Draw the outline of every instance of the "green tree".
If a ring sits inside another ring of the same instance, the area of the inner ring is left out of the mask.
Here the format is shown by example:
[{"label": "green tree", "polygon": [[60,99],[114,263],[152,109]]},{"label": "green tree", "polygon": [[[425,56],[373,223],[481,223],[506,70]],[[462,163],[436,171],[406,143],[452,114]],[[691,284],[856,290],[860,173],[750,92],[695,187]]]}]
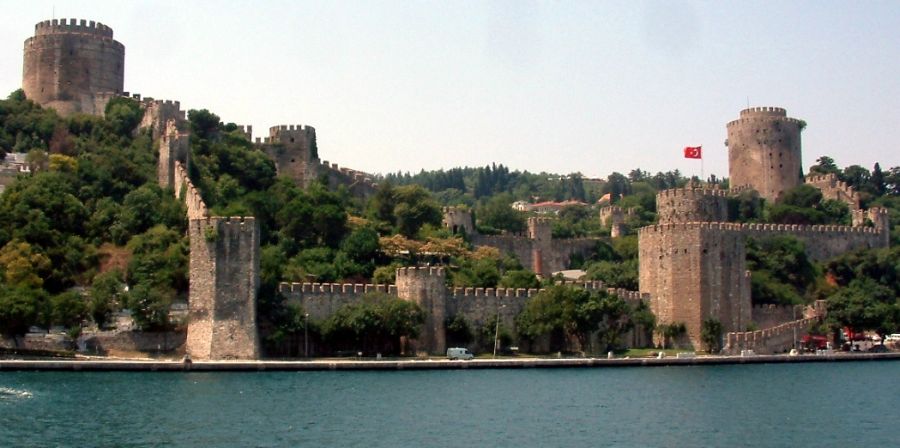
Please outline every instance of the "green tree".
[{"label": "green tree", "polygon": [[50,297],[51,313],[51,323],[55,325],[59,325],[67,328],[80,327],[82,322],[87,316],[88,308],[84,298],[80,293],[72,291],[69,291]]},{"label": "green tree", "polygon": [[716,353],[721,349],[721,345],[723,333],[723,326],[721,322],[714,318],[710,317],[703,320],[701,324],[701,340],[706,347],[709,353]]},{"label": "green tree", "polygon": [[46,299],[45,294],[42,290],[38,289],[19,286],[11,287],[0,285],[0,333],[8,336],[12,336],[25,334],[30,326],[38,323],[39,314]]},{"label": "green tree", "polygon": [[109,321],[113,313],[121,308],[123,298],[125,293],[124,289],[124,285],[121,280],[121,273],[118,271],[109,271],[95,276],[89,291],[88,313],[100,329],[103,328]]},{"label": "green tree", "polygon": [[490,198],[483,206],[477,209],[478,223],[479,227],[485,229],[487,233],[492,233],[503,230],[511,232],[523,232],[526,227],[526,223],[525,214],[512,208],[510,204],[514,201],[510,194],[499,194]]},{"label": "green tree", "polygon": [[386,353],[397,353],[401,350],[400,337],[416,338],[425,319],[425,313],[417,304],[382,293],[370,293],[365,295],[359,301],[341,306],[333,315],[326,319],[322,326],[323,336],[338,348],[360,350],[367,353],[379,352]]}]

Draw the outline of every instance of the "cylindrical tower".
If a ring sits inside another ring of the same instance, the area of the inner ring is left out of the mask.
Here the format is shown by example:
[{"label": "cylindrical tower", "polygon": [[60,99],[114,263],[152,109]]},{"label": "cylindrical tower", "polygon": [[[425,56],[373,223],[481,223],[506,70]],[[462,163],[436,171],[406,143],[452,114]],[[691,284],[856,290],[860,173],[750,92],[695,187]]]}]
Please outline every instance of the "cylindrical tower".
[{"label": "cylindrical tower", "polygon": [[774,107],[757,107],[741,110],[740,118],[727,124],[727,145],[729,149],[729,167],[730,185],[737,187],[750,186],[768,200],[776,200],[784,191],[802,184],[801,133],[806,124],[801,120],[787,117],[785,109]]},{"label": "cylindrical tower", "polygon": [[54,108],[62,115],[69,115],[76,112],[101,115],[106,101],[100,101],[101,95],[119,94],[123,92],[124,68],[124,46],[113,38],[113,30],[107,26],[93,21],[68,19],[39,22],[35,27],[35,35],[27,39],[24,44],[23,87],[26,97],[43,106]]}]

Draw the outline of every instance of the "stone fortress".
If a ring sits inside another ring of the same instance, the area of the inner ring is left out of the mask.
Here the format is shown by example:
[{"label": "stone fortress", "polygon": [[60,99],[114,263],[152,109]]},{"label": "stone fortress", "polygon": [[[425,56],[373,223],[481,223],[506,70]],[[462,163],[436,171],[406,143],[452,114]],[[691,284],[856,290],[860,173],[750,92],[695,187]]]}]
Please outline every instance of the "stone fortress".
[{"label": "stone fortress", "polygon": [[[605,289],[629,302],[647,301],[661,324],[684,323],[690,343],[700,348],[700,325],[705,318],[717,318],[726,329],[726,350],[753,349],[760,353],[780,351],[791,346],[793,329],[805,330],[810,321],[824,316],[822,303],[808,309],[799,321],[785,308],[751,306],[750,279],[745,260],[745,240],[750,237],[790,234],[804,241],[810,256],[818,261],[860,247],[885,247],[889,244],[887,212],[881,209],[860,210],[857,194],[832,176],[809,177],[806,182],[822,190],[824,197],[846,201],[853,212],[853,226],[810,226],[728,223],[728,197],[751,188],[770,201],[802,182],[800,133],[806,123],[786,116],[784,108],[748,108],[727,125],[731,191],[710,187],[693,187],[661,191],[657,196],[659,223],[639,230],[640,291],[610,290],[600,282],[579,283],[585,289]],[[255,359],[260,357],[255,305],[259,281],[259,227],[253,217],[212,217],[200,194],[188,178],[190,132],[178,101],[163,101],[124,92],[124,46],[113,39],[112,29],[100,23],[65,19],[37,23],[34,36],[25,41],[23,87],[28,98],[63,115],[82,113],[101,115],[110,99],[123,95],[139,101],[145,113],[140,128],[149,130],[159,146],[158,181],[186,203],[189,223],[190,255],[189,321],[185,349],[194,359]],[[289,300],[301,303],[313,319],[324,319],[345,303],[357,300],[366,292],[381,291],[420,304],[428,315],[420,338],[409,342],[408,350],[418,353],[441,353],[447,348],[445,322],[459,315],[478,326],[497,318],[515,335],[515,317],[538,289],[446,288],[443,268],[399,268],[395,285],[329,284],[282,284],[279,291]],[[269,129],[269,137],[253,139],[251,127],[239,127],[242,134],[275,162],[277,171],[305,188],[315,179],[326,178],[331,186],[346,185],[355,195],[368,196],[376,186],[368,174],[320,161],[314,127],[284,124]],[[525,235],[479,235],[468,211],[454,207],[444,209],[444,225],[452,231],[467,234],[473,244],[491,246],[513,254],[543,277],[566,267],[572,255],[588,255],[599,239],[552,239],[550,219],[530,217]],[[632,211],[613,206],[601,209],[600,216],[614,238],[625,234]],[[646,343],[634,332],[629,338],[632,345]],[[744,332],[752,321],[763,330]]]}]

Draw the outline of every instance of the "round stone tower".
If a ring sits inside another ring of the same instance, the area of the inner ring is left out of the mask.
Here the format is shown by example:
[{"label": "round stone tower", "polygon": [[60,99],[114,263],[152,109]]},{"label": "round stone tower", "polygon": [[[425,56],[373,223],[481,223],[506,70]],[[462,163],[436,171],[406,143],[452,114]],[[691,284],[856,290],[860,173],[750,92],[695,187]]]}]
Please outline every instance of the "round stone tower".
[{"label": "round stone tower", "polygon": [[110,95],[123,93],[125,47],[113,38],[113,30],[108,26],[92,21],[68,19],[39,22],[35,27],[35,35],[27,39],[24,44],[23,89],[27,98],[45,107],[52,107],[63,116],[78,112],[101,115],[106,102]]},{"label": "round stone tower", "polygon": [[806,124],[801,120],[787,117],[786,109],[774,107],[757,107],[741,110],[739,119],[727,123],[727,145],[729,149],[729,167],[730,185],[734,187],[750,186],[768,200],[776,200],[784,191],[802,184],[801,133]]}]

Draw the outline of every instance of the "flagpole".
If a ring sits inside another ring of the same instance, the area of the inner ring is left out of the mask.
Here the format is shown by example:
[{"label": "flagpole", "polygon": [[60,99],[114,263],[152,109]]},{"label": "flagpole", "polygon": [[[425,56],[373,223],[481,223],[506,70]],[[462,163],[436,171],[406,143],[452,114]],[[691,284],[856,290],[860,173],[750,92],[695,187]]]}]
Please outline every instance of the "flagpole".
[{"label": "flagpole", "polygon": [[701,171],[700,182],[701,186],[705,181],[704,172],[704,164],[702,154],[701,152],[701,159],[700,157],[701,163]]}]

